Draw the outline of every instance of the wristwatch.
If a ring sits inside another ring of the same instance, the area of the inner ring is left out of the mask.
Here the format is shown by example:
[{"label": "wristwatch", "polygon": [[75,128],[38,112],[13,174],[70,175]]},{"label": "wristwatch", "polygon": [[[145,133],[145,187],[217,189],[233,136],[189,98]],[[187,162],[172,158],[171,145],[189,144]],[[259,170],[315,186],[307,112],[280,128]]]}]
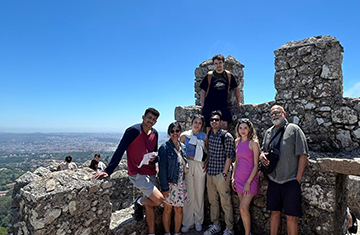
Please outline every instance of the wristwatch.
[{"label": "wristwatch", "polygon": [[227,177],[227,174],[226,173],[222,173],[223,178],[224,177]]}]

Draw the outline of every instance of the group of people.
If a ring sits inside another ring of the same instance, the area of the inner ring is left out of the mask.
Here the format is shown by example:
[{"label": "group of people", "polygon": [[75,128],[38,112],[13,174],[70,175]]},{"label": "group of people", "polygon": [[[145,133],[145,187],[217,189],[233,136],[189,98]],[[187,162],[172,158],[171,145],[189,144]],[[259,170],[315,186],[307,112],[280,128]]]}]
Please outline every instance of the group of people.
[{"label": "group of people", "polygon": [[[101,160],[100,162],[101,157],[100,153],[96,153],[90,163],[89,168],[90,168],[97,172],[105,170],[106,166]],[[58,171],[70,169],[68,170],[74,170],[78,169],[78,168],[75,162],[72,161],[72,156],[69,155],[65,157],[64,161],[59,164],[57,168]]]},{"label": "group of people", "polygon": [[[125,132],[109,164],[103,172],[97,172],[94,178],[106,178],[111,174],[119,163],[125,150],[127,151],[128,174],[130,181],[145,195],[135,202],[135,219],[143,219],[143,207],[145,207],[146,219],[149,235],[155,234],[155,216],[154,207],[162,205],[164,209],[162,217],[163,224],[166,235],[170,234],[170,226],[172,210],[174,209],[174,235],[179,234],[180,230],[185,233],[192,228],[199,232],[203,230],[205,181],[210,205],[210,218],[212,223],[203,235],[215,234],[222,231],[219,218],[221,208],[224,213],[226,226],[223,235],[233,234],[234,219],[231,198],[231,188],[238,193],[240,204],[240,211],[246,235],[251,234],[251,221],[249,209],[253,197],[259,193],[259,175],[258,170],[259,162],[265,166],[272,164],[267,158],[269,151],[275,146],[280,146],[280,157],[274,170],[267,175],[269,182],[267,197],[267,209],[271,211],[270,230],[272,235],[278,234],[281,219],[280,217],[282,209],[286,215],[288,234],[298,234],[297,217],[302,216],[301,201],[301,179],[307,162],[308,150],[305,135],[297,125],[289,123],[285,117],[286,113],[282,106],[274,105],[269,112],[274,125],[265,132],[261,149],[253,123],[247,118],[240,119],[236,126],[236,140],[227,129],[232,116],[227,108],[227,97],[230,89],[236,89],[237,107],[241,106],[238,87],[234,78],[229,72],[224,70],[224,57],[216,54],[213,58],[215,70],[207,74],[201,84],[201,100],[203,115],[194,115],[192,119],[192,130],[182,131],[180,124],[176,122],[170,124],[167,132],[170,138],[158,149],[158,132],[153,128],[160,114],[155,108],[148,108],[142,117],[142,123],[131,126]],[[156,165],[157,161],[159,166],[158,179]],[[206,133],[201,131],[206,125]],[[281,130],[282,136],[278,134]]]}]

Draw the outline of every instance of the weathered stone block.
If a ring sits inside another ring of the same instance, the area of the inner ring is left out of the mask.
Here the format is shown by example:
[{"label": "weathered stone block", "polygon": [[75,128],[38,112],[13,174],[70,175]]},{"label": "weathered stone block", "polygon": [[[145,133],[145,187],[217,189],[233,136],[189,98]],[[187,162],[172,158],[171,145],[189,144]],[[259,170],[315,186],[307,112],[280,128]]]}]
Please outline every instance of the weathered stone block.
[{"label": "weathered stone block", "polygon": [[358,112],[348,107],[341,107],[332,111],[332,120],[334,123],[351,124],[355,124],[357,121],[358,123]]},{"label": "weathered stone block", "polygon": [[280,58],[276,58],[275,61],[275,67],[276,71],[287,70],[289,67],[289,65],[285,59]]}]

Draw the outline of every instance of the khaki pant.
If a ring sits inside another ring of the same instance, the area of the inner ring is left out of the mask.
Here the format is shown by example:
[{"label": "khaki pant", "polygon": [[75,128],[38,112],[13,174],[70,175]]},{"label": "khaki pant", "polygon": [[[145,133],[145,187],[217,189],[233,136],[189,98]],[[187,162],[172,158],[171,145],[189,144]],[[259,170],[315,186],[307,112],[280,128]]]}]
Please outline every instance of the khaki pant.
[{"label": "khaki pant", "polygon": [[189,166],[189,170],[188,174],[186,174],[185,178],[188,196],[188,201],[184,204],[183,211],[183,219],[182,224],[185,226],[191,226],[195,224],[202,225],[204,218],[204,200],[205,182],[205,178],[206,174],[203,169],[204,163],[192,160],[188,160]]},{"label": "khaki pant", "polygon": [[219,225],[219,215],[220,211],[219,202],[219,197],[220,195],[221,208],[223,209],[225,216],[225,222],[227,228],[233,230],[233,225],[234,221],[233,216],[233,209],[231,199],[230,182],[231,172],[228,172],[225,180],[221,173],[217,175],[213,176],[207,175],[207,188],[210,205],[210,218],[213,224]]}]

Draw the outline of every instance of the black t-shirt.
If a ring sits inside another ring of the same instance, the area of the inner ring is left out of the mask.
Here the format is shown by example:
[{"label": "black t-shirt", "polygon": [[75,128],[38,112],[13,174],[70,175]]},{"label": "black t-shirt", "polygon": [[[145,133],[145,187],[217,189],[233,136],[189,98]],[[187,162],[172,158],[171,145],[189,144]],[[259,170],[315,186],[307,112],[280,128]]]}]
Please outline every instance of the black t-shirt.
[{"label": "black t-shirt", "polygon": [[[228,77],[225,71],[222,73],[218,73],[214,70],[212,75],[211,82],[208,94],[205,98],[204,106],[219,107],[226,107],[227,105],[228,91],[229,82],[228,81]],[[208,75],[206,75],[202,81],[200,85],[200,88],[204,90],[206,92],[208,88]],[[236,88],[238,85],[235,80],[234,76],[231,73],[231,77],[230,88],[232,89]]]}]

